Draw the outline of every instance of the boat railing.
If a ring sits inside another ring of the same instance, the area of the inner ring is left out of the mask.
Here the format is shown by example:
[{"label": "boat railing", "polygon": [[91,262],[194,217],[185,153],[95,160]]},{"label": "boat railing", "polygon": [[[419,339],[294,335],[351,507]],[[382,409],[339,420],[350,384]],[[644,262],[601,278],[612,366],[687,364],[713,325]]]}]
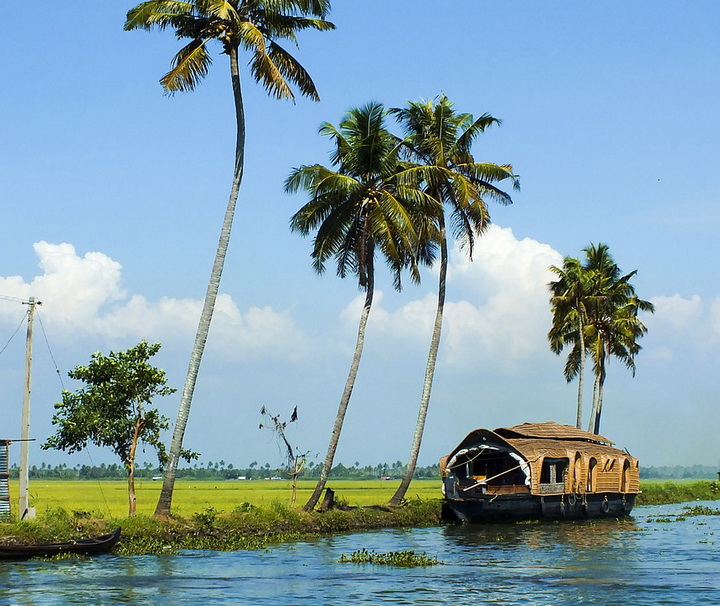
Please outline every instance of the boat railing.
[{"label": "boat railing", "polygon": [[538,489],[538,494],[560,494],[565,492],[565,482],[559,482],[557,483],[545,483],[539,484]]}]

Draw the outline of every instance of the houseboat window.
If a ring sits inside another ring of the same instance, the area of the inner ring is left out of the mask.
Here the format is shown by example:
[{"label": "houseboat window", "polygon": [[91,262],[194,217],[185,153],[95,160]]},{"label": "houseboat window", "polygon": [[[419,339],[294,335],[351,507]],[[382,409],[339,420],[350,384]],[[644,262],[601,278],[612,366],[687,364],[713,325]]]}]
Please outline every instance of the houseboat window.
[{"label": "houseboat window", "polygon": [[629,461],[625,458],[623,466],[623,470],[621,480],[620,492],[627,493],[628,491],[630,479],[630,470],[631,466]]},{"label": "houseboat window", "polygon": [[587,486],[587,492],[594,492],[596,488],[596,475],[597,459],[591,458],[588,465]]},{"label": "houseboat window", "polygon": [[569,459],[565,458],[545,458],[542,465],[540,482],[543,484],[553,484],[564,483],[569,465]]}]

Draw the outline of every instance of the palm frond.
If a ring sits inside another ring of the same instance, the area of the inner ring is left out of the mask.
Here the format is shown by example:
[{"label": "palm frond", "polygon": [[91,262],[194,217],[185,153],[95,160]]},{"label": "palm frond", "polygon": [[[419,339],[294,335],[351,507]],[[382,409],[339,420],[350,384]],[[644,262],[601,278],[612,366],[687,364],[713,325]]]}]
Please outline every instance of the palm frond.
[{"label": "palm frond", "polygon": [[206,41],[201,39],[194,39],[177,53],[172,63],[172,69],[162,77],[160,81],[164,89],[169,92],[193,90],[201,80],[205,77],[212,62],[212,59],[206,49]]},{"label": "palm frond", "polygon": [[139,4],[127,12],[126,19],[123,29],[127,31],[136,29],[151,30],[154,26],[162,30],[169,26],[173,27],[176,25],[178,17],[189,16],[195,15],[195,4],[189,1],[175,0],[150,0]]},{"label": "palm frond", "polygon": [[316,101],[320,100],[317,90],[314,83],[309,74],[296,59],[276,43],[271,41],[268,50],[268,57],[272,61],[284,78],[296,85],[300,91],[302,95],[309,97]]}]

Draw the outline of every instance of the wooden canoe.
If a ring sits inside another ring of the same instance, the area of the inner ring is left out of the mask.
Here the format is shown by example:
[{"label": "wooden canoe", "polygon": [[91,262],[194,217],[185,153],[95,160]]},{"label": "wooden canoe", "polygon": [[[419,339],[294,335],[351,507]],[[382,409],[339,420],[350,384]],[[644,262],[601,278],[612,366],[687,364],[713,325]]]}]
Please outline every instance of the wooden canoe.
[{"label": "wooden canoe", "polygon": [[38,557],[49,557],[66,554],[90,555],[107,553],[112,550],[120,538],[121,528],[117,529],[110,533],[90,538],[67,541],[68,542],[31,545],[11,544],[0,544],[0,560],[20,560]]}]

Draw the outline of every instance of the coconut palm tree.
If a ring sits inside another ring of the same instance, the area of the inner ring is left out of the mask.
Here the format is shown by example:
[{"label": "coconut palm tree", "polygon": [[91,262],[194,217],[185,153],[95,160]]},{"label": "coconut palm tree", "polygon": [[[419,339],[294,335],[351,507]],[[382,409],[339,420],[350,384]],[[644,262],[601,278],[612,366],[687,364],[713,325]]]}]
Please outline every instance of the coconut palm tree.
[{"label": "coconut palm tree", "polygon": [[287,192],[306,191],[312,198],[291,219],[291,229],[305,235],[315,232],[312,254],[313,266],[318,273],[323,273],[328,260],[335,258],[338,276],[356,275],[360,289],[366,293],[359,324],[355,350],[332,430],[327,452],[316,488],[303,509],[312,510],[317,504],[330,472],[357,374],[363,349],[366,327],[374,296],[376,252],[385,259],[393,275],[395,288],[401,290],[401,272],[408,266],[412,280],[419,281],[418,261],[430,262],[432,252],[429,248],[418,250],[418,230],[430,231],[432,226],[423,224],[436,213],[436,203],[407,179],[401,185],[396,178],[401,166],[398,161],[399,142],[385,128],[385,109],[381,104],[372,103],[346,113],[338,128],[328,124],[321,126],[320,133],[333,139],[334,149],[331,155],[332,169],[318,164],[295,168],[285,183]]},{"label": "coconut palm tree", "polygon": [[448,248],[446,228],[448,221],[452,232],[471,259],[476,237],[483,233],[491,221],[485,200],[494,200],[504,204],[511,204],[511,197],[492,183],[508,180],[517,189],[519,181],[511,166],[476,162],[470,151],[474,140],[490,126],[501,122],[487,113],[475,120],[471,114],[454,112],[453,104],[442,94],[436,103],[431,100],[409,103],[407,107],[391,110],[406,134],[403,147],[407,160],[411,163],[403,173],[403,177],[421,182],[426,192],[439,202],[438,213],[433,217],[437,236],[434,240],[440,251],[440,269],[437,307],[416,426],[414,433],[405,476],[389,503],[401,503],[413,477],[419,454],[430,398],[441,333],[446,291]]},{"label": "coconut palm tree", "polygon": [[179,39],[189,41],[175,54],[170,71],[159,81],[168,93],[193,90],[206,75],[212,61],[208,46],[211,41],[218,41],[229,58],[231,80],[236,114],[236,137],[235,164],[230,194],[189,365],[171,445],[161,493],[155,515],[169,515],[177,467],[198,373],[212,317],[228,245],[244,165],[245,121],[238,61],[240,49],[248,52],[251,75],[272,97],[294,99],[292,84],[304,95],[318,101],[317,90],[308,73],[278,42],[284,40],[296,43],[296,32],[307,29],[328,30],[334,28],[333,24],[325,20],[330,8],[329,0],[150,0],[139,4],[127,13],[124,30],[142,29],[147,30],[172,28]]},{"label": "coconut palm tree", "polygon": [[642,348],[637,341],[647,333],[647,329],[637,316],[640,311],[654,312],[653,304],[638,297],[630,280],[636,275],[637,269],[623,276],[605,244],[600,243],[596,246],[591,244],[583,250],[587,258],[584,268],[589,275],[591,297],[587,301],[586,307],[587,315],[586,334],[588,348],[592,357],[595,376],[593,395],[593,402],[588,431],[599,433],[607,361],[610,356],[618,357],[635,376],[635,357]]},{"label": "coconut palm tree", "polygon": [[576,428],[582,428],[582,402],[586,353],[585,332],[587,314],[586,305],[590,297],[588,273],[578,259],[571,257],[565,257],[562,268],[551,266],[550,270],[558,276],[558,280],[549,283],[551,298],[552,325],[548,334],[551,350],[559,355],[566,346],[571,346],[564,371],[567,382],[578,376],[578,385]]}]

